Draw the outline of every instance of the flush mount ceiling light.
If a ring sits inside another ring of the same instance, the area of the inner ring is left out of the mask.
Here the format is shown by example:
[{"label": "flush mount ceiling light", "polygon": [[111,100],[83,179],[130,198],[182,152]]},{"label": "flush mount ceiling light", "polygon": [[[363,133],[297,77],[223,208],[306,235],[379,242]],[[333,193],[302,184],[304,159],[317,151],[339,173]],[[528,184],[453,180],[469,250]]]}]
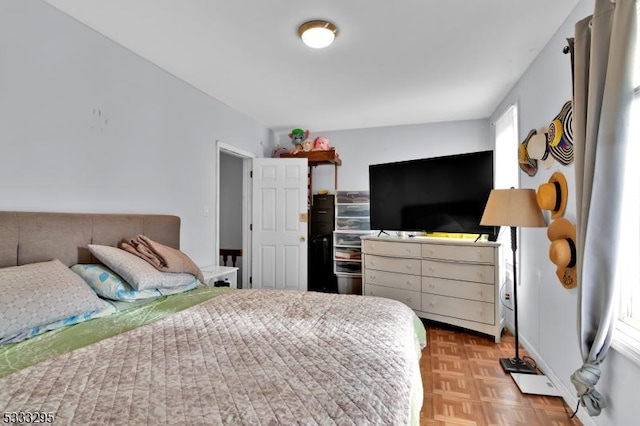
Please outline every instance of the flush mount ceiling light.
[{"label": "flush mount ceiling light", "polygon": [[314,20],[303,23],[298,29],[298,34],[306,45],[312,48],[323,48],[329,46],[333,41],[337,35],[337,27],[330,22],[322,20]]}]

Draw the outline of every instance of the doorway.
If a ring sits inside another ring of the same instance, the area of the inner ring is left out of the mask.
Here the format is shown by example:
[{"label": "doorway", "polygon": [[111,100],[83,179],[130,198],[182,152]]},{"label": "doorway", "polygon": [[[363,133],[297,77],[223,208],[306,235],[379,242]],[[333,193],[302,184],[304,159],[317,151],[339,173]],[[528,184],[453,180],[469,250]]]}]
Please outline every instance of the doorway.
[{"label": "doorway", "polygon": [[[251,212],[251,195],[249,174],[251,169],[251,162],[255,155],[217,140],[216,145],[216,195],[215,200],[216,218],[214,252],[218,255],[218,264],[221,264],[219,253],[221,248],[242,250],[242,254],[235,266],[239,268],[238,275],[238,288],[250,288],[251,242],[251,236],[249,231]],[[229,262],[226,266],[232,266]]]}]

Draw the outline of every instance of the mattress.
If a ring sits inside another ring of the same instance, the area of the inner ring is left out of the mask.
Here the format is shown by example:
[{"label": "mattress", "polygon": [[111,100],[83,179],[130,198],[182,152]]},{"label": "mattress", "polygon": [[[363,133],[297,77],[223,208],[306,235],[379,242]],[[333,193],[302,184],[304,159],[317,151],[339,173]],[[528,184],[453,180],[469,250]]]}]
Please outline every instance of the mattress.
[{"label": "mattress", "polygon": [[0,350],[0,408],[6,412],[52,412],[57,423],[69,424],[417,424],[422,395],[419,365],[420,348],[426,343],[424,329],[411,309],[396,301],[381,298],[291,291],[247,290],[232,291],[210,286],[121,311],[116,314],[43,335]]}]

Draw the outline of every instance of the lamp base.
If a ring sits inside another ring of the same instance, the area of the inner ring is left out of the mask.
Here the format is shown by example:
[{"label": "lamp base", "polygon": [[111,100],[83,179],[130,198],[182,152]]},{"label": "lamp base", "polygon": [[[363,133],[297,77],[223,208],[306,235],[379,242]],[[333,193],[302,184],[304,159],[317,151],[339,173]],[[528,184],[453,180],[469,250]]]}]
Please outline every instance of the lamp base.
[{"label": "lamp base", "polygon": [[536,368],[531,365],[524,360],[520,358],[500,358],[499,360],[502,367],[505,372],[510,373],[535,374],[538,374]]}]

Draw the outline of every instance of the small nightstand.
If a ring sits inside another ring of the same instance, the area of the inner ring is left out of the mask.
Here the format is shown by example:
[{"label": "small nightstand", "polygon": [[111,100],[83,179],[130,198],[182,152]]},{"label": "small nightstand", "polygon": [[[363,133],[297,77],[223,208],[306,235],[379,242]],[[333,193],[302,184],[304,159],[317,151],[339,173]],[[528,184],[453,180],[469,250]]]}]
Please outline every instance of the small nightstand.
[{"label": "small nightstand", "polygon": [[211,265],[209,266],[201,267],[205,281],[204,284],[211,285],[213,286],[216,281],[223,281],[227,283],[230,288],[237,288],[237,271],[240,269],[237,267],[233,267],[223,266]]}]

